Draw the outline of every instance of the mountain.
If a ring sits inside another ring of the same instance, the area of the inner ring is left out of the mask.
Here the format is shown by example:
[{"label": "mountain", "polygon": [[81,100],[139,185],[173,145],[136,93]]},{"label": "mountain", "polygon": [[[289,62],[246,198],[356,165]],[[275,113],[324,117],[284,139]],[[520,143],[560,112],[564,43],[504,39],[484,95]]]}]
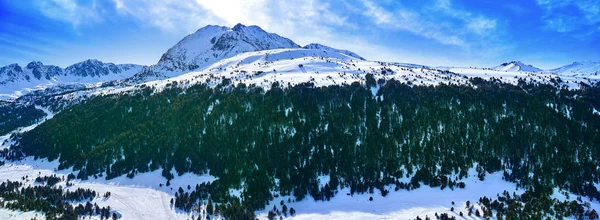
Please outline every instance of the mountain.
[{"label": "mountain", "polygon": [[[246,26],[242,24],[238,24],[231,28],[222,26],[209,25],[198,30],[194,33],[187,36],[166,52],[162,56],[157,64],[137,74],[128,81],[133,84],[150,81],[156,79],[164,79],[180,75],[187,72],[203,70],[222,60],[233,57],[239,54],[250,52],[263,51],[281,49],[306,49],[305,54],[313,54],[317,50],[334,52],[330,55],[324,54],[325,57],[334,56],[338,56],[333,54],[343,54],[361,60],[366,60],[357,54],[347,50],[336,49],[325,45],[313,43],[302,47],[295,43],[291,40],[273,33],[269,33],[257,26]],[[294,59],[295,57],[284,57],[283,59]],[[274,53],[278,53],[282,51],[274,51]]]},{"label": "mountain", "polygon": [[79,83],[93,83],[123,79],[127,78],[132,76],[146,67],[141,65],[131,64],[120,64],[106,63],[96,60],[90,59],[74,64],[63,69],[54,65],[46,65],[38,61],[33,61],[22,67],[18,64],[11,64],[0,68],[0,96],[7,96],[15,98],[14,94],[21,94],[25,91],[40,89],[68,84]]},{"label": "mountain", "polygon": [[60,67],[52,65],[45,65],[42,63],[38,61],[33,61],[26,65],[26,70],[30,70],[34,77],[34,78],[39,80],[44,79],[50,80],[51,78],[61,74],[62,73],[62,69]]},{"label": "mountain", "polygon": [[101,77],[111,75],[121,74],[129,72],[130,73],[139,71],[146,66],[144,66],[133,64],[124,64],[104,63],[100,61],[93,59],[89,59],[72,65],[64,69],[64,76],[68,75],[80,77]]},{"label": "mountain", "polygon": [[288,39],[272,33],[268,33],[257,26],[245,26],[241,24],[237,24],[232,28],[221,26],[214,26],[210,25],[202,28],[192,34],[187,36],[170,49],[164,54],[156,65],[156,69],[172,71],[183,71],[194,70],[208,65],[222,59],[231,57],[239,53],[282,48],[299,48],[300,46]]},{"label": "mountain", "polygon": [[588,77],[593,76],[597,76],[600,71],[600,62],[574,62],[574,63],[567,65],[554,69],[548,70],[551,72],[564,76],[584,76]]},{"label": "mountain", "polygon": [[353,52],[347,50],[343,50],[337,49],[331,47],[316,43],[312,43],[305,46],[302,48],[309,49],[316,49],[328,51],[333,51],[338,53],[345,54],[358,59],[362,60],[366,60],[366,59]]},{"label": "mountain", "polygon": [[512,61],[510,62],[501,64],[501,65],[491,68],[498,71],[513,72],[542,72],[543,70],[521,62],[522,61]]}]

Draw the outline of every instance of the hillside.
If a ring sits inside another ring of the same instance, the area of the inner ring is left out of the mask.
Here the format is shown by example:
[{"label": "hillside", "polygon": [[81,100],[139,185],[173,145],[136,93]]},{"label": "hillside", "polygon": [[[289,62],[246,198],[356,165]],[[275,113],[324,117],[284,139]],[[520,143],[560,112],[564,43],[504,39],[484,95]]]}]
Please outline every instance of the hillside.
[{"label": "hillside", "polygon": [[[407,63],[370,61],[353,52],[318,44],[300,46],[291,40],[258,27],[239,24],[232,27],[206,26],[187,36],[167,51],[155,65],[112,64],[90,59],[65,68],[33,62],[23,67],[15,64],[0,68],[0,78],[8,99],[0,104],[0,182],[0,197],[12,202],[0,204],[0,217],[17,214],[6,209],[25,211],[24,217],[35,212],[45,219],[67,215],[73,218],[105,218],[104,213],[125,219],[163,218],[168,219],[266,219],[281,218],[304,219],[345,219],[349,216],[361,219],[436,218],[506,218],[510,219],[543,218],[597,218],[600,205],[600,112],[600,79],[592,72],[598,67],[592,63],[577,63],[552,70],[544,70],[516,61],[489,68],[434,67]],[[49,198],[70,198],[69,190],[79,188],[104,193],[88,193],[78,199],[43,202]],[[99,214],[88,201],[112,208]],[[39,191],[53,192],[40,196]]]},{"label": "hillside", "polygon": [[[585,173],[597,166],[598,157],[580,158],[578,154],[595,155],[596,132],[600,129],[600,118],[592,109],[599,109],[597,89],[584,92],[558,92],[551,86],[523,85],[519,87],[502,84],[480,82],[478,90],[467,86],[411,87],[391,79],[383,84],[376,95],[361,84],[315,88],[308,84],[282,89],[274,87],[264,94],[261,89],[240,85],[226,89],[227,83],[214,90],[200,84],[187,89],[167,88],[161,93],[150,96],[152,90],[147,89],[130,96],[107,96],[95,98],[61,113],[19,138],[18,146],[26,155],[59,160],[59,169],[71,167],[78,172],[78,178],[85,179],[95,175],[102,175],[109,179],[125,174],[132,178],[141,173],[162,169],[166,180],[188,172],[214,175],[218,180],[212,183],[212,202],[236,204],[237,197],[231,190],[241,189],[241,205],[250,210],[260,210],[277,195],[293,195],[295,200],[302,200],[308,196],[320,201],[336,196],[338,187],[349,188],[352,193],[368,193],[376,189],[385,196],[385,186],[393,184],[400,189],[417,189],[423,184],[432,187],[460,187],[464,172],[474,166],[481,171],[504,173],[505,179],[525,188],[540,184],[547,190],[560,185],[575,193],[600,198],[600,193],[585,187],[596,178]],[[327,185],[319,185],[318,176],[328,175]],[[565,170],[570,167],[568,176],[551,170]],[[529,172],[534,172],[539,180],[530,178]],[[174,167],[175,173],[167,172]]]},{"label": "hillside", "polygon": [[574,63],[560,67],[555,69],[549,70],[550,71],[562,76],[574,76],[587,77],[592,78],[599,79],[598,73],[600,72],[600,62],[574,62]]}]

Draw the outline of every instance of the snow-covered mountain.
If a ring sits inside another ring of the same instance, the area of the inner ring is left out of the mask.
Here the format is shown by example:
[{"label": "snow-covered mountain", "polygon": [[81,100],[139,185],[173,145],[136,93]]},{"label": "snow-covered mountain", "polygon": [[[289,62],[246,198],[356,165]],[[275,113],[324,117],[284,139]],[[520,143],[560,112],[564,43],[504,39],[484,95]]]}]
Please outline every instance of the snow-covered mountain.
[{"label": "snow-covered mountain", "polygon": [[510,61],[512,62],[504,63],[502,64],[492,68],[493,69],[498,71],[515,72],[542,72],[543,70],[527,64],[525,64],[520,61]]},{"label": "snow-covered mountain", "polygon": [[80,77],[100,77],[112,75],[117,75],[127,73],[136,73],[146,66],[144,66],[133,64],[124,64],[104,63],[100,61],[94,59],[90,59],[72,65],[64,69],[63,75],[68,76],[68,75]]},{"label": "snow-covered mountain", "polygon": [[305,49],[317,49],[327,51],[333,51],[338,53],[345,54],[352,57],[362,60],[366,60],[366,59],[351,51],[346,50],[336,49],[331,47],[316,43],[311,43],[313,44],[309,44],[303,47]]},{"label": "snow-covered mountain", "polygon": [[182,70],[180,71],[194,70],[208,65],[222,59],[231,57],[240,53],[264,50],[286,48],[299,48],[300,46],[288,39],[272,33],[268,33],[257,26],[245,26],[241,24],[237,24],[232,28],[221,26],[214,26],[210,25],[202,28],[192,34],[187,36],[166,52],[157,63],[155,69],[171,71]]},{"label": "snow-covered mountain", "polygon": [[62,71],[60,67],[52,65],[45,65],[42,63],[38,61],[33,61],[26,65],[25,69],[30,71],[33,75],[34,78],[39,80],[44,79],[50,80],[51,79],[56,76],[61,75]]},{"label": "snow-covered mountain", "polygon": [[29,91],[44,89],[50,87],[71,84],[95,83],[123,79],[130,77],[147,66],[132,64],[120,64],[106,63],[96,60],[86,60],[64,68],[52,65],[45,65],[38,61],[33,61],[22,67],[18,64],[11,64],[0,68],[0,97],[5,98],[15,98]]},{"label": "snow-covered mountain", "polygon": [[548,70],[551,72],[564,76],[577,76],[588,77],[597,76],[600,72],[600,62],[574,62],[574,63],[567,65],[554,69]]},{"label": "snow-covered mountain", "polygon": [[269,33],[257,26],[247,26],[238,24],[231,28],[222,26],[210,25],[202,28],[184,38],[164,54],[156,65],[152,66],[137,74],[128,81],[134,84],[157,79],[164,79],[177,76],[192,71],[200,71],[205,69],[215,63],[224,59],[230,58],[242,53],[280,49],[303,49],[328,51],[334,54],[344,54],[357,59],[366,60],[352,51],[336,49],[320,44],[311,44],[301,47],[289,39],[273,33]]}]

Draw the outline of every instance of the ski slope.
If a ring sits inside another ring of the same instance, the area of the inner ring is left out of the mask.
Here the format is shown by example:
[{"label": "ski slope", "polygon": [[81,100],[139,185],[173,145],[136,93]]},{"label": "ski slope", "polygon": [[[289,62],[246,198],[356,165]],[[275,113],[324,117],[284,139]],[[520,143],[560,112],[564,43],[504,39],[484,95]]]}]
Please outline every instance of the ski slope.
[{"label": "ski slope", "polygon": [[[122,219],[189,219],[192,214],[182,212],[174,208],[170,203],[171,198],[173,198],[175,193],[180,187],[186,190],[188,185],[194,186],[203,182],[213,182],[215,178],[208,175],[202,175],[186,174],[177,177],[171,181],[169,187],[165,186],[166,179],[161,176],[161,169],[153,172],[140,174],[132,179],[123,176],[110,180],[106,180],[102,178],[86,180],[85,181],[77,180],[71,181],[75,185],[67,188],[81,188],[94,190],[102,195],[106,192],[111,192],[110,198],[98,197],[91,201],[92,204],[96,203],[100,206],[110,206],[112,210],[117,212],[121,215]],[[73,171],[69,169],[57,171],[58,161],[36,160],[30,157],[21,161],[9,162],[0,167],[0,183],[9,180],[14,181],[21,180],[26,177],[24,182],[26,186],[33,185],[36,177],[41,176],[49,176],[55,174],[59,177],[65,177]],[[20,213],[4,209],[0,209],[0,218],[5,219],[10,219],[9,215],[13,215],[15,220],[35,215],[35,212]],[[56,185],[66,187],[65,182],[62,182]],[[158,185],[162,183],[162,188]]]}]

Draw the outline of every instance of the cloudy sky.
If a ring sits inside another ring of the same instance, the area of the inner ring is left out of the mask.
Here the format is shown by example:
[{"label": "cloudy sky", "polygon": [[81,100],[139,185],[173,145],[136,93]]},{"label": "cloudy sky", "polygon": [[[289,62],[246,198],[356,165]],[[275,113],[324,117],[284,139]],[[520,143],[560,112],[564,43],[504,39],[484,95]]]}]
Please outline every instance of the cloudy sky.
[{"label": "cloudy sky", "polygon": [[439,66],[494,66],[506,61],[519,60],[543,68],[552,68],[578,61],[600,61],[600,2],[596,0],[427,0],[420,1],[406,0],[304,0],[300,1],[268,0],[0,0],[0,65],[15,63],[23,64],[35,60],[64,67],[73,63],[92,58],[103,61],[121,63],[155,64],[164,52],[185,36],[208,24],[231,26],[240,23],[247,25],[257,25],[268,31],[287,37],[302,45],[315,42],[353,51],[370,60],[394,61]]}]

